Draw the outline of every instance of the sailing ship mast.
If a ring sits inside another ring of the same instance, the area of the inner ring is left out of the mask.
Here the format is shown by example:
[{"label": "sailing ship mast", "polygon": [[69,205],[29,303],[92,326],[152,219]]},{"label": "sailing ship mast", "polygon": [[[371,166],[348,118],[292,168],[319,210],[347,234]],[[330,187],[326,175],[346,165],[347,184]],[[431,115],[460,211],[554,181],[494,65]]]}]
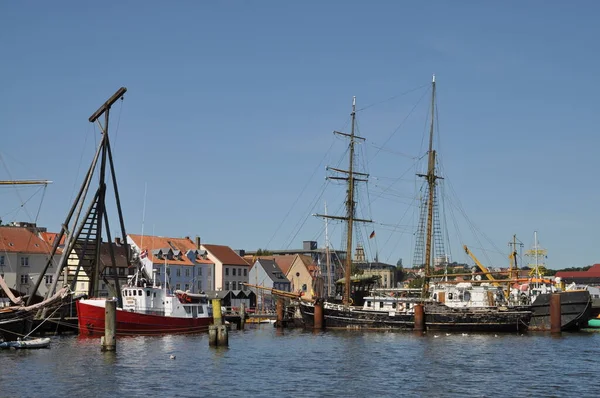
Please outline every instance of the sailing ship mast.
[{"label": "sailing ship mast", "polygon": [[[354,160],[355,144],[358,140],[364,142],[365,138],[355,135],[356,103],[356,97],[353,97],[351,117],[351,130],[350,134],[337,131],[333,133],[339,135],[349,138],[349,165],[348,170],[344,170],[330,167],[326,169],[347,175],[344,177],[333,176],[327,177],[330,179],[347,181],[347,190],[346,213],[345,217],[316,214],[320,217],[346,221],[347,226],[345,272],[345,286],[343,300],[343,305],[348,307],[351,303],[350,296],[350,283],[352,259],[353,226],[354,222],[372,222],[372,220],[361,219],[355,218],[355,211],[356,203],[354,199],[355,187],[355,182],[366,181],[368,174],[354,171]],[[364,178],[355,177],[360,176]]]},{"label": "sailing ship mast", "polygon": [[428,167],[427,174],[417,174],[427,180],[428,188],[426,234],[425,266],[425,275],[422,290],[422,297],[425,297],[429,288],[429,280],[431,271],[432,255],[433,226],[434,208],[436,180],[442,178],[435,175],[435,170],[436,152],[433,148],[433,144],[435,108],[435,96],[436,92],[435,75],[433,75],[432,82],[431,113],[431,121],[429,139],[428,162]]}]

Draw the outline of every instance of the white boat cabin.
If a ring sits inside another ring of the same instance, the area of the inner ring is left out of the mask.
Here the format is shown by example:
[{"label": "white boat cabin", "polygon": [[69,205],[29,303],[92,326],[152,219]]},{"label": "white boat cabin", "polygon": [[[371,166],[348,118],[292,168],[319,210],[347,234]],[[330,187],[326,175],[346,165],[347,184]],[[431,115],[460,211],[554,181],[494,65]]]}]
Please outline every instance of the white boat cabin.
[{"label": "white boat cabin", "polygon": [[123,303],[123,310],[133,312],[154,315],[187,318],[208,317],[212,316],[212,309],[209,305],[208,297],[204,294],[195,294],[178,290],[172,295],[167,293],[166,289],[152,286],[126,286],[122,289]]},{"label": "white boat cabin", "polygon": [[483,283],[479,285],[474,285],[468,282],[465,282],[454,285],[438,284],[431,287],[431,299],[452,308],[467,308],[494,307],[500,305],[505,305],[507,301],[504,292],[500,286],[494,286],[488,283]]}]

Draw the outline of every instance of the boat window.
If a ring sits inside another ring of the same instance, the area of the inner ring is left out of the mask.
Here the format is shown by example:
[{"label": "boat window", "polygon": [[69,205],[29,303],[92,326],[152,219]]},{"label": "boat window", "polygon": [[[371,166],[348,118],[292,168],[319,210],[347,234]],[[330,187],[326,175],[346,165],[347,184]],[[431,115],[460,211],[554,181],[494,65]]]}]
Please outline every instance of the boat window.
[{"label": "boat window", "polygon": [[465,292],[464,295],[464,300],[466,301],[470,301],[470,294],[469,292]]},{"label": "boat window", "polygon": [[384,304],[383,302],[378,303],[381,305],[378,307],[383,308]]},{"label": "boat window", "polygon": [[371,301],[367,301],[367,307],[371,307]]},{"label": "boat window", "polygon": [[437,293],[434,293],[433,298],[435,300],[437,300]]},{"label": "boat window", "polygon": [[186,313],[186,314],[190,314],[191,313],[191,309],[190,306],[186,305],[184,306],[183,306]]},{"label": "boat window", "polygon": [[142,291],[140,288],[138,291],[138,295],[141,296],[143,295]]},{"label": "boat window", "polygon": [[127,290],[124,290],[123,293],[124,296],[127,296]]},{"label": "boat window", "polygon": [[149,297],[150,297],[150,291],[148,290],[145,292],[147,293],[146,296]]},{"label": "boat window", "polygon": [[136,292],[137,291],[133,290],[133,295],[136,296]]},{"label": "boat window", "polygon": [[203,314],[204,313],[203,308],[203,306],[199,306],[198,308],[198,312],[199,314]]},{"label": "boat window", "polygon": [[392,304],[392,308],[394,308],[394,310],[397,306],[397,303],[395,302],[393,303]]},{"label": "boat window", "polygon": [[449,293],[448,296],[449,300],[452,300],[453,298],[453,293]]}]

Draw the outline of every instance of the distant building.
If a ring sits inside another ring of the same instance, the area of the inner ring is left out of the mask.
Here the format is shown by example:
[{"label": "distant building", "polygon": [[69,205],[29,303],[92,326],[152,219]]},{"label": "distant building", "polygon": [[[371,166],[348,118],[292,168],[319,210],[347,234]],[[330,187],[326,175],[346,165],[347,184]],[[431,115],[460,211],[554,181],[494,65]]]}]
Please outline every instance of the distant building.
[{"label": "distant building", "polygon": [[228,246],[209,244],[203,244],[199,246],[207,252],[207,258],[214,263],[214,290],[233,290],[231,291],[241,290],[246,291],[248,287],[243,284],[249,282],[248,273],[250,266],[242,257]]},{"label": "distant building", "polygon": [[[17,293],[24,295],[33,293],[33,289],[48,260],[52,247],[41,235],[47,229],[38,227],[33,223],[14,223],[10,226],[0,226],[0,274],[10,289]],[[44,275],[37,294],[41,296],[45,295],[55,276],[56,265],[54,260]]]},{"label": "distant building", "polygon": [[178,290],[188,291],[195,293],[213,289],[214,262],[208,258],[207,253],[196,243],[188,237],[181,238],[154,236],[146,236],[130,234],[128,239],[133,251],[139,259],[146,273],[153,283],[159,286],[166,284],[171,291]]},{"label": "distant building", "polygon": [[600,286],[600,264],[595,264],[586,271],[560,271],[556,272],[555,276],[561,278],[565,283],[569,284],[574,282],[578,284],[591,285]]},{"label": "distant building", "polygon": [[360,270],[363,271],[363,275],[378,276],[380,277],[378,287],[383,288],[392,288],[397,287],[396,274],[397,267],[395,265],[387,264],[379,262],[361,262],[359,263],[354,263],[355,267]]},{"label": "distant building", "polygon": [[[291,284],[277,264],[274,260],[262,259],[258,259],[253,265],[249,273],[249,277],[250,283],[262,287],[291,292]],[[251,288],[251,290],[255,292],[258,302],[258,306],[262,306],[266,308],[274,308],[275,304],[275,298],[270,291],[265,289]]]}]

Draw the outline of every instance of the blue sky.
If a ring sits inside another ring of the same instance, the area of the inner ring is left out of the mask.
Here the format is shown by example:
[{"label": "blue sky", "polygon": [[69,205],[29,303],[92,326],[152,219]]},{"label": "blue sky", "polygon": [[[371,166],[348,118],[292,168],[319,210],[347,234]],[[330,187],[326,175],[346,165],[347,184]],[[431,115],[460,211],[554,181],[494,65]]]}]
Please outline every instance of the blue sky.
[{"label": "blue sky", "polygon": [[[142,233],[144,186],[148,184],[144,233],[168,236],[201,236],[203,241],[247,249],[301,247],[302,240],[323,239],[323,221],[309,215],[321,211],[326,200],[331,214],[338,211],[344,197],[343,187],[331,183],[325,188],[326,165],[345,167],[345,143],[330,132],[347,128],[352,96],[357,96],[358,111],[359,131],[368,140],[359,148],[360,166],[375,178],[360,193],[362,215],[372,217],[377,223],[359,229],[371,257],[378,251],[380,260],[411,265],[416,214],[413,198],[417,187],[415,159],[423,155],[431,75],[437,74],[439,129],[435,135],[442,162],[445,192],[454,191],[445,206],[461,204],[468,221],[456,210],[447,217],[453,260],[466,261],[460,245],[467,243],[485,264],[506,265],[507,243],[515,233],[528,248],[537,229],[541,244],[548,249],[548,267],[559,268],[600,262],[597,198],[600,190],[596,173],[598,85],[595,75],[600,68],[598,48],[600,4],[593,1],[533,1],[361,1],[224,1],[83,3],[75,1],[39,2],[0,2],[0,46],[2,50],[0,104],[1,155],[0,178],[47,178],[55,182],[46,189],[37,223],[58,231],[97,143],[98,131],[86,119],[122,85],[129,90],[123,103],[116,104],[112,111],[111,135],[128,232]],[[35,188],[0,189],[0,216],[6,221],[35,219],[42,196]],[[330,225],[332,245],[341,247],[341,226]],[[377,232],[374,240],[365,239],[372,228]],[[31,195],[25,210],[15,211]]]}]

